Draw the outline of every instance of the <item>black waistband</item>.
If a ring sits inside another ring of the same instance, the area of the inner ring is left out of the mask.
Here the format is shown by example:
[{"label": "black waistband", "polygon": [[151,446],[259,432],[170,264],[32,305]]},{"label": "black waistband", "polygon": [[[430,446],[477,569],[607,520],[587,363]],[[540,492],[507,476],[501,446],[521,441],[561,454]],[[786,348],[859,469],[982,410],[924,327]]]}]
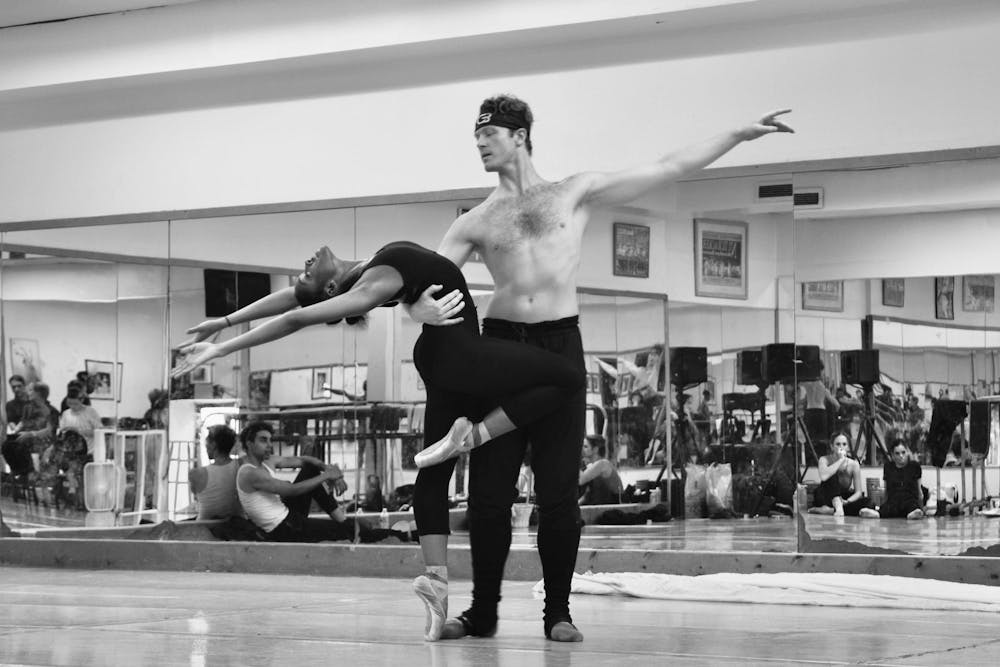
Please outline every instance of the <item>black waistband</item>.
[{"label": "black waistband", "polygon": [[579,328],[579,316],[572,316],[556,320],[528,323],[487,317],[483,319],[483,327],[498,330],[506,329],[513,332],[534,334],[575,329]]}]

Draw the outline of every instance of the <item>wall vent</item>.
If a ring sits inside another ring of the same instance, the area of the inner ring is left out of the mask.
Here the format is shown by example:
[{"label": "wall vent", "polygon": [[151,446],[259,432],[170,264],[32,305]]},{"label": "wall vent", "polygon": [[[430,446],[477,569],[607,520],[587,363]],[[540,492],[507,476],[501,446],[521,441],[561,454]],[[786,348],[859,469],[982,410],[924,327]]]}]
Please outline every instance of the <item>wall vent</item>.
[{"label": "wall vent", "polygon": [[793,195],[793,187],[791,183],[772,183],[768,184],[759,184],[757,187],[757,201],[772,201],[791,198]]},{"label": "wall vent", "polygon": [[795,208],[802,209],[822,209],[824,200],[823,191],[822,187],[810,187],[808,188],[799,188],[795,190],[793,198],[793,204]]}]

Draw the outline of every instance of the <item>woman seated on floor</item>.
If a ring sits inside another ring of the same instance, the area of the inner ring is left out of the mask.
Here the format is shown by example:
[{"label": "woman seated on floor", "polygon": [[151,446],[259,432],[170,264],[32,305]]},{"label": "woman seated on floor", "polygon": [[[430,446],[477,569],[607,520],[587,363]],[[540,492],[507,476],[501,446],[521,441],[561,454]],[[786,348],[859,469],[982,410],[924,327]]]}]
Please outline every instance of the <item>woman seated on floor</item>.
[{"label": "woman seated on floor", "polygon": [[884,463],[884,476],[886,500],[878,509],[864,508],[859,515],[866,518],[905,518],[913,520],[923,518],[923,492],[920,481],[922,469],[919,463],[912,458],[905,442],[901,439],[896,439],[891,446],[891,460]]},{"label": "woman seated on floor", "polygon": [[817,514],[831,514],[837,516],[858,516],[861,510],[868,506],[868,500],[864,494],[860,463],[849,456],[849,439],[845,433],[835,435],[831,444],[830,453],[819,458],[818,467],[821,484],[815,493],[813,506],[807,511]]}]

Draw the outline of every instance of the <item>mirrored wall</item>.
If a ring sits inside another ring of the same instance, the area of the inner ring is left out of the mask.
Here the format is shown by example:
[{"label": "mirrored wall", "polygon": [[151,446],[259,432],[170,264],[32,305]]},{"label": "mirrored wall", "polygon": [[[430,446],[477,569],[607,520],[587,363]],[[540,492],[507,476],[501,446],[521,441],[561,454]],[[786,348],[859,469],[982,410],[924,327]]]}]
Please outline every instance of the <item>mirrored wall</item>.
[{"label": "mirrored wall", "polygon": [[999,320],[994,303],[1000,264],[993,249],[1000,240],[996,160],[966,160],[909,165],[875,171],[845,169],[797,176],[796,188],[824,190],[824,205],[795,212],[796,344],[819,349],[820,367],[801,374],[796,405],[803,416],[799,462],[805,473],[803,551],[875,551],[951,555],[983,553],[999,544],[996,519],[1000,484],[995,397],[1000,391],[997,363]]},{"label": "mirrored wall", "polygon": [[[23,378],[25,389],[49,385],[49,431],[24,438],[33,476],[5,485],[4,518],[13,529],[45,537],[49,528],[123,529],[168,520],[175,539],[206,539],[195,521],[197,505],[188,480],[189,470],[210,464],[205,437],[210,426],[227,423],[237,431],[258,418],[274,425],[275,455],[311,454],[342,467],[349,486],[340,499],[349,509],[364,512],[407,510],[416,473],[413,457],[422,445],[424,388],[413,364],[412,349],[421,328],[399,308],[375,310],[364,326],[313,327],[277,341],[218,359],[188,376],[170,379],[178,348],[193,337],[189,329],[291,285],[307,257],[324,244],[343,257],[366,257],[395,237],[399,219],[408,219],[407,238],[433,248],[456,214],[474,200],[425,203],[4,232],[0,282],[6,381]],[[587,369],[587,433],[604,439],[604,453],[621,479],[621,504],[631,513],[659,508],[657,527],[641,544],[648,549],[795,550],[790,475],[779,465],[781,395],[740,377],[740,353],[791,338],[790,253],[791,215],[772,204],[712,208],[744,196],[747,183],[712,188],[692,183],[678,212],[603,212],[588,233],[579,299]],[[699,275],[692,246],[700,218],[743,223],[742,254],[724,276],[718,266]],[[623,219],[653,229],[647,279],[609,277],[613,224]],[[484,264],[472,260],[464,269],[481,316],[488,308],[492,282]],[[698,293],[713,280],[741,283],[744,295]],[[466,460],[452,479],[451,495],[459,507],[467,493]],[[211,338],[224,341],[262,323],[229,326]],[[586,510],[587,523],[597,523],[609,507]],[[530,474],[520,491],[526,502],[532,499]],[[655,288],[677,283],[676,298]],[[25,420],[10,413],[8,430]],[[69,391],[74,394],[73,407],[60,404]],[[70,433],[85,429],[83,446]]]}]

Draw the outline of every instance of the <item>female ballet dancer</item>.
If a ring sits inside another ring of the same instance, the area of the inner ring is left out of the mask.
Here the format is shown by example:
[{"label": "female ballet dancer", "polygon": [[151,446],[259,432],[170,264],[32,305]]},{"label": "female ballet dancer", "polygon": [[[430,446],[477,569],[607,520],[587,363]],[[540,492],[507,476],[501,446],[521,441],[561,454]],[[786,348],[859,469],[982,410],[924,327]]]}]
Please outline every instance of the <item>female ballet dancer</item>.
[{"label": "female ballet dancer", "polygon": [[[461,299],[460,322],[452,326],[424,326],[413,350],[414,363],[426,386],[425,447],[415,458],[418,468],[413,505],[426,572],[414,580],[414,589],[427,608],[426,640],[438,640],[447,614],[447,550],[449,527],[448,486],[457,455],[543,417],[583,389],[585,373],[563,357],[538,348],[501,339],[481,337],[475,306],[462,273],[450,260],[416,244],[404,241],[388,244],[366,260],[340,259],[324,246],[308,259],[294,286],[270,294],[224,318],[210,319],[188,330],[195,338],[179,347],[185,355],[172,374],[179,376],[217,357],[281,338],[309,325],[340,322],[359,323],[367,312],[382,305],[413,304],[431,285],[440,285],[445,293],[456,290]],[[255,329],[221,343],[204,342],[208,337],[228,326],[280,314]],[[478,422],[469,420],[484,414]]]}]

